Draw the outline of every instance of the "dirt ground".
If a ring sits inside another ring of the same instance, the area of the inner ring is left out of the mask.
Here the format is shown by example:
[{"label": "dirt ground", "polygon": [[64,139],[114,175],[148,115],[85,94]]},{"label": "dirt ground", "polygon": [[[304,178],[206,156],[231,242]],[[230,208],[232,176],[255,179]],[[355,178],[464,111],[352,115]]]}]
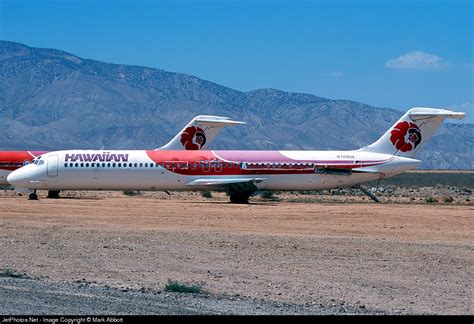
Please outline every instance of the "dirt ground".
[{"label": "dirt ground", "polygon": [[103,286],[162,290],[168,279],[202,283],[211,294],[247,297],[306,305],[349,305],[394,314],[473,314],[474,210],[473,205],[341,203],[337,202],[312,203],[256,200],[248,205],[230,205],[223,194],[214,194],[214,199],[205,199],[198,193],[153,193],[128,197],[120,192],[100,192],[62,193],[70,198],[48,199],[41,195],[39,201],[30,201],[11,192],[0,192],[0,269],[13,269],[41,279],[60,282],[86,282]]}]

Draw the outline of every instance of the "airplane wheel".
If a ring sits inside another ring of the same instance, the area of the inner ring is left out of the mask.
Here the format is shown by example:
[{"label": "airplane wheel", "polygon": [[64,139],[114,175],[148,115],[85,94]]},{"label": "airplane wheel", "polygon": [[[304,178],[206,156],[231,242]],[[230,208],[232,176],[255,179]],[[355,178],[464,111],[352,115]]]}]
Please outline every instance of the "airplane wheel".
[{"label": "airplane wheel", "polygon": [[29,200],[38,200],[37,194],[34,192],[35,193],[30,193],[28,197]]},{"label": "airplane wheel", "polygon": [[48,195],[47,198],[59,198],[59,195],[60,191],[48,191]]},{"label": "airplane wheel", "polygon": [[249,202],[248,200],[251,194],[248,192],[232,192],[230,195],[230,203],[237,204],[248,204]]}]

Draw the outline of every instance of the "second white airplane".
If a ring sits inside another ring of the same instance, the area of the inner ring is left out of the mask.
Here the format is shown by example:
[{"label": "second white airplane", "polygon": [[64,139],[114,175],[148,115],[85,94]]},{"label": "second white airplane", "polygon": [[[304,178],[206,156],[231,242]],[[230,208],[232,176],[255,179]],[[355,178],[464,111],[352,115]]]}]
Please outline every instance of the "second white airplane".
[{"label": "second white airplane", "polygon": [[[214,151],[134,150],[73,150],[50,152],[43,155],[30,164],[11,173],[7,179],[13,186],[35,191],[30,194],[31,199],[36,199],[36,190],[219,190],[229,192],[231,203],[246,203],[251,195],[257,190],[317,190],[352,186],[379,179],[387,178],[417,167],[422,162],[412,158],[430,138],[445,118],[464,118],[464,113],[432,108],[412,108],[399,120],[375,143],[357,150],[345,151]],[[187,141],[189,146],[200,145],[202,138],[193,134],[180,141]]]}]

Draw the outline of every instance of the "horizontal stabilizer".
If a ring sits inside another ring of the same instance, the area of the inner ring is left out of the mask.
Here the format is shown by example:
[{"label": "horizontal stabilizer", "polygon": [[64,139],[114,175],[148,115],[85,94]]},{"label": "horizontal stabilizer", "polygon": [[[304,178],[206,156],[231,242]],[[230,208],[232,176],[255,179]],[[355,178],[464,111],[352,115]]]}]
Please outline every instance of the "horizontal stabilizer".
[{"label": "horizontal stabilizer", "polygon": [[202,123],[214,124],[227,125],[241,125],[246,123],[244,122],[231,120],[230,118],[226,117],[215,116],[205,115],[200,115],[195,118],[194,121]]},{"label": "horizontal stabilizer", "polygon": [[427,108],[423,108],[417,107],[412,109],[411,109],[409,114],[412,120],[416,121],[417,120],[426,119],[435,117],[439,117],[457,119],[461,119],[465,117],[465,113],[463,112],[455,112],[448,110],[443,109]]},{"label": "horizontal stabilizer", "polygon": [[194,118],[167,144],[157,149],[158,150],[200,150],[207,149],[221,129],[226,126],[233,126],[245,124],[245,122],[231,120],[230,118],[226,117],[207,115],[199,115]]}]

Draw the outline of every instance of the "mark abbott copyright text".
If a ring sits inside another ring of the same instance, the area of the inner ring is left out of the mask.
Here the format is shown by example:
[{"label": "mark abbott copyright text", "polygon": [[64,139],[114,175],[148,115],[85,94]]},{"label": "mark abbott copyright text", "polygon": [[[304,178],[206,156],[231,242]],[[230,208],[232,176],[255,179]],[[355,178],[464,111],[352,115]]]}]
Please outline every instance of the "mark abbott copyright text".
[{"label": "mark abbott copyright text", "polygon": [[69,324],[99,323],[123,323],[124,321],[122,317],[104,316],[73,317],[61,316],[54,317],[40,316],[37,317],[33,316],[12,316],[8,317],[1,317],[0,323],[43,323],[56,324],[60,323]]}]

